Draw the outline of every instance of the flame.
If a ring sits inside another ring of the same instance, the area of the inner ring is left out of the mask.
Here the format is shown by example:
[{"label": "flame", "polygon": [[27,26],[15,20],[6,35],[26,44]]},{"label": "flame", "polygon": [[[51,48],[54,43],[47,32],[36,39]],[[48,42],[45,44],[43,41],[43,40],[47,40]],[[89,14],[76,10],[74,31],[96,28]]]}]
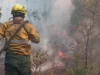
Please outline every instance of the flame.
[{"label": "flame", "polygon": [[60,49],[58,52],[58,56],[62,57],[63,58],[68,58],[67,54],[63,53]]},{"label": "flame", "polygon": [[58,54],[59,56],[63,56],[63,52],[60,50],[59,49]]}]

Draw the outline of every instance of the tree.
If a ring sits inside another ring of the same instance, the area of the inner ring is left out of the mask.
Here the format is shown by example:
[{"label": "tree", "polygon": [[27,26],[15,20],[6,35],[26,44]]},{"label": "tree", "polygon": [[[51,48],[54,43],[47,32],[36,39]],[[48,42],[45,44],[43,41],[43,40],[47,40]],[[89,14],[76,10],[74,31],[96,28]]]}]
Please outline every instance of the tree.
[{"label": "tree", "polygon": [[[100,59],[98,58],[99,54],[97,57],[97,53],[100,53],[98,44],[100,34],[99,29],[100,29],[99,25],[100,21],[99,23],[100,17],[100,1],[98,0],[81,0],[82,12],[81,10],[79,24],[75,34],[74,37],[75,40],[77,45],[76,46],[76,47],[73,53],[74,53],[74,60],[76,61],[77,67],[81,65],[85,68],[83,69],[87,69],[88,71],[88,75],[95,75],[97,70],[96,71],[97,62],[100,62],[96,60]],[[77,69],[79,72],[78,68]]]}]

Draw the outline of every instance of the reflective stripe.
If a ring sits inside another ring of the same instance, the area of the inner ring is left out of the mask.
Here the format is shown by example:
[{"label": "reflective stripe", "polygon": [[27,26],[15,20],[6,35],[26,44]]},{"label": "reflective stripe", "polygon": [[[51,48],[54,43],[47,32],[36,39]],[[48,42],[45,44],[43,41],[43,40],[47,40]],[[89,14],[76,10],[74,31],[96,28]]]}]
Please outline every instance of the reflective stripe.
[{"label": "reflective stripe", "polygon": [[0,40],[4,38],[2,37],[4,36],[0,35]]},{"label": "reflective stripe", "polygon": [[11,40],[11,43],[15,43],[24,44],[29,44],[31,42],[27,40]]}]

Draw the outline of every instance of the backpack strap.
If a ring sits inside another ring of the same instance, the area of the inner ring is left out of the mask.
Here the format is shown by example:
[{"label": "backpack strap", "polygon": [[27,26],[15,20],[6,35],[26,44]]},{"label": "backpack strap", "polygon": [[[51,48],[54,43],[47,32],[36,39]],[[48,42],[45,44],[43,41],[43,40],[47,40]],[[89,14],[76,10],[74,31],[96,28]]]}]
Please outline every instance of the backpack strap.
[{"label": "backpack strap", "polygon": [[25,24],[29,22],[30,21],[25,21],[21,23],[19,27],[16,31],[11,37],[9,40],[7,40],[5,45],[1,51],[6,51],[6,49],[8,46],[8,45],[14,37],[20,30]]},{"label": "backpack strap", "polygon": [[28,31],[25,26],[25,24],[23,27],[27,34],[28,36],[29,41],[30,39],[30,35]]}]

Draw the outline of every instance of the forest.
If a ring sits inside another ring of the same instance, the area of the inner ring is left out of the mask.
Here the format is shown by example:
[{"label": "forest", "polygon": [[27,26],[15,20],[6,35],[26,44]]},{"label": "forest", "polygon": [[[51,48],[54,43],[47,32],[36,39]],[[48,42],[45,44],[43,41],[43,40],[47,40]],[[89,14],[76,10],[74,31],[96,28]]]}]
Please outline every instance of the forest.
[{"label": "forest", "polygon": [[[31,43],[31,44],[33,51],[31,55],[31,67],[32,75],[100,75],[100,45],[100,31],[99,33],[100,25],[100,0],[41,0],[15,0],[14,3],[22,3],[27,8],[27,12],[26,19],[28,19],[35,27],[40,36],[41,42],[38,44]],[[9,19],[9,16],[11,17],[10,15],[6,18],[4,18],[6,13],[8,13],[3,10],[7,10],[5,4],[6,6],[6,1],[4,0],[2,1],[0,0],[0,21],[1,23]],[[1,55],[0,56],[0,75],[4,75],[4,62],[5,52]],[[4,42],[4,41],[1,40],[0,43],[1,47]],[[11,7],[11,5],[10,4],[9,7],[9,11]],[[4,2],[4,4],[2,7],[2,3]],[[10,1],[12,0],[7,0]],[[34,4],[37,3],[36,5]]]}]

